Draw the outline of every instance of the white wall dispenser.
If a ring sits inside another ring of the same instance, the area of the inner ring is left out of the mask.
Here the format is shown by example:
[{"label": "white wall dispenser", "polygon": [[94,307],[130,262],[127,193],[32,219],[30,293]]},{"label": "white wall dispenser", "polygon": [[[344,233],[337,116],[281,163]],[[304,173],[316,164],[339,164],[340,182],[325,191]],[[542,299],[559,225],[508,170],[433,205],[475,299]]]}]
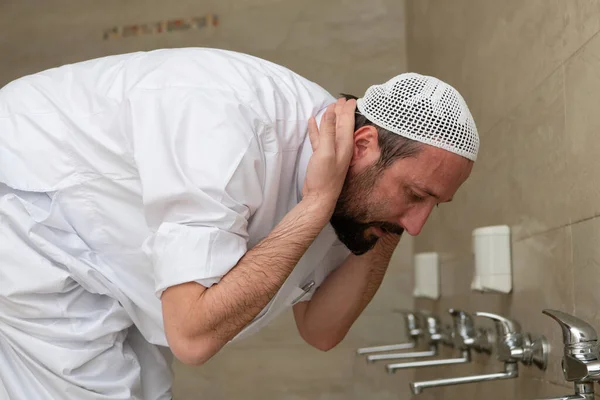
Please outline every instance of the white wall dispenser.
[{"label": "white wall dispenser", "polygon": [[440,279],[439,258],[439,254],[434,252],[427,252],[425,253],[417,253],[414,257],[414,287],[413,296],[416,297],[427,298],[437,300],[440,296]]},{"label": "white wall dispenser", "polygon": [[506,293],[510,293],[512,289],[512,265],[511,250],[510,227],[505,225],[476,228],[473,232],[474,271],[474,275],[471,287],[473,291]]}]

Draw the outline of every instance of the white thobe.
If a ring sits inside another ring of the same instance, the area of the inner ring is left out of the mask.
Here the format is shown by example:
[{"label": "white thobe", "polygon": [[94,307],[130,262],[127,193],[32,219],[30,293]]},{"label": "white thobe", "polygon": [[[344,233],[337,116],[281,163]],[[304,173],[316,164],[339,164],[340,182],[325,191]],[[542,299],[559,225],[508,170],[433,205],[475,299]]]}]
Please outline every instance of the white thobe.
[{"label": "white thobe", "polygon": [[[164,332],[159,296],[169,286],[194,281],[208,287],[218,282],[246,252],[267,235],[299,200],[311,148],[306,134],[309,117],[319,116],[334,98],[321,87],[283,67],[245,54],[212,49],[186,48],[118,55],[69,65],[17,79],[0,90],[0,393],[13,399],[170,399],[170,354]],[[254,333],[295,302],[306,300],[349,253],[328,224],[269,304],[235,339]]]}]

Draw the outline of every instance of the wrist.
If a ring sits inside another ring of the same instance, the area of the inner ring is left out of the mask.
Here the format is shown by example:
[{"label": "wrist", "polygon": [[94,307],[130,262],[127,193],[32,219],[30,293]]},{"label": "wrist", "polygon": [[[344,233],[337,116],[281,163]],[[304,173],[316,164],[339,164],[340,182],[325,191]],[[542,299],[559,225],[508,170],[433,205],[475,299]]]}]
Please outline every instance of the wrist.
[{"label": "wrist", "polygon": [[325,219],[328,222],[332,215],[334,211],[337,200],[338,199],[327,196],[319,195],[307,195],[302,198],[300,203],[306,206],[310,213],[316,217],[320,217]]},{"label": "wrist", "polygon": [[378,244],[380,248],[385,249],[391,250],[393,252],[397,246],[401,238],[401,235],[399,235],[391,233],[385,233],[387,234],[381,236],[378,241],[377,244]]},{"label": "wrist", "polygon": [[373,257],[381,258],[386,260],[390,260],[395,250],[398,245],[400,239],[400,235],[390,234],[392,233],[387,233],[379,238],[377,242],[372,251],[366,254],[372,253]]}]

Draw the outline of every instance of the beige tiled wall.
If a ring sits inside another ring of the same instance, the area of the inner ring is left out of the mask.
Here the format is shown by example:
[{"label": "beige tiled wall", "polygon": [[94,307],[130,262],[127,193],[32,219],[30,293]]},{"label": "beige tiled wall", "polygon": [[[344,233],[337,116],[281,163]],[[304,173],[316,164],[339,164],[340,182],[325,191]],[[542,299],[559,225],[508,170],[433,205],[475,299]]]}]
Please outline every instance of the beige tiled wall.
[{"label": "beige tiled wall", "polygon": [[[597,287],[600,282],[600,179],[597,172],[600,165],[598,137],[600,89],[600,2],[579,0],[408,0],[407,7],[409,70],[436,76],[452,84],[463,94],[473,113],[480,132],[482,149],[472,175],[452,203],[435,210],[424,231],[415,241],[415,251],[437,251],[442,253],[442,298],[437,302],[418,301],[417,305],[444,314],[448,307],[461,307],[469,311],[486,311],[500,313],[517,319],[528,332],[547,335],[552,347],[549,369],[544,372],[522,366],[519,380],[438,389],[424,392],[421,398],[463,399],[479,396],[489,399],[525,399],[569,393],[573,388],[563,378],[560,365],[562,338],[557,324],[540,312],[545,308],[555,308],[585,318],[600,330]],[[473,228],[507,223],[512,229],[513,273],[513,293],[509,295],[473,293],[470,288],[473,271],[471,236]],[[480,356],[473,366],[421,370],[417,375],[420,380],[501,369],[501,364]]]},{"label": "beige tiled wall", "polygon": [[[375,0],[367,3],[352,0],[308,1],[276,0],[175,0],[168,2],[157,0],[108,0],[100,2],[89,0],[76,1],[58,0],[47,2],[40,0],[10,1],[0,2],[0,24],[4,33],[0,39],[0,85],[25,74],[68,63],[107,55],[169,47],[207,46],[246,52],[285,65],[306,76],[334,92],[343,91],[360,94],[370,84],[402,72],[406,67],[404,0]],[[158,35],[147,35],[105,41],[101,38],[104,30],[116,26],[206,15],[210,13],[219,16],[219,26],[192,31],[174,32]]]}]

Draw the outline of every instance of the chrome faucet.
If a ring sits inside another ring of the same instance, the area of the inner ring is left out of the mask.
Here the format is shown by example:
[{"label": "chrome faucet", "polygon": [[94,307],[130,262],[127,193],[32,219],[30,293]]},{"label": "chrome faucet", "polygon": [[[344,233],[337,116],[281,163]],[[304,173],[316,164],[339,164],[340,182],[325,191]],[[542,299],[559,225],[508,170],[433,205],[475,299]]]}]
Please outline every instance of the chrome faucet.
[{"label": "chrome faucet", "polygon": [[404,311],[400,311],[404,316],[407,334],[410,338],[409,342],[387,345],[362,348],[357,349],[357,355],[363,355],[367,354],[391,351],[406,350],[414,349],[417,346],[419,338],[424,334],[423,325],[423,317],[420,312]]},{"label": "chrome faucet", "polygon": [[436,356],[438,353],[438,345],[447,337],[447,333],[441,331],[439,318],[426,312],[420,312],[425,321],[424,335],[429,346],[429,350],[422,351],[399,353],[377,354],[372,354],[367,356],[367,362],[372,363],[376,361],[385,360],[405,359],[414,358],[420,358]]},{"label": "chrome faucet", "polygon": [[543,370],[545,369],[547,364],[548,346],[546,339],[542,336],[536,340],[532,340],[531,335],[521,333],[521,327],[517,322],[495,314],[481,312],[477,312],[476,316],[489,318],[494,321],[497,335],[497,342],[496,344],[498,360],[504,362],[504,371],[497,373],[417,382],[411,383],[410,387],[414,394],[418,394],[428,388],[497,380],[512,379],[518,377],[518,363],[521,362],[526,365],[534,365]]},{"label": "chrome faucet", "polygon": [[594,382],[600,381],[600,351],[597,333],[593,327],[586,322],[569,314],[560,311],[547,309],[542,312],[557,321],[562,330],[564,347],[562,363],[563,374],[566,380],[574,383],[575,394],[546,400],[594,400],[595,393],[594,386]]},{"label": "chrome faucet", "polygon": [[471,361],[471,349],[480,352],[491,353],[491,341],[490,332],[484,329],[477,329],[474,327],[473,320],[470,314],[460,310],[450,309],[449,312],[453,319],[453,329],[451,333],[453,347],[460,351],[460,356],[455,358],[408,362],[389,364],[386,367],[388,373],[393,373],[399,369],[417,368],[459,364],[467,363]]}]

